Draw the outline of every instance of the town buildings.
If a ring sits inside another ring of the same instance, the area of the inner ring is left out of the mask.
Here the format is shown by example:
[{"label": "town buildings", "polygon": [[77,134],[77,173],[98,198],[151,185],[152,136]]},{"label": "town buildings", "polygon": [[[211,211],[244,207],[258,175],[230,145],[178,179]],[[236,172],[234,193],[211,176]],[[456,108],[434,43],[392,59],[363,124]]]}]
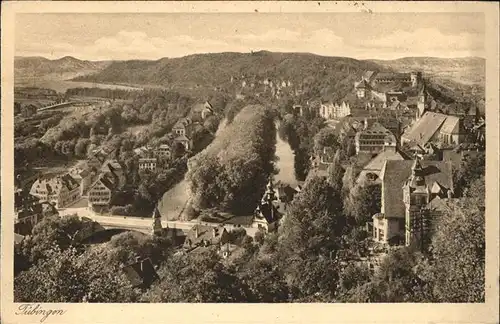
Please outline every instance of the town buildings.
[{"label": "town buildings", "polygon": [[46,178],[42,177],[38,178],[33,184],[29,193],[44,202],[48,202],[54,204],[57,209],[66,207],[72,204],[81,198],[81,190],[79,182],[68,174],[52,176]]},{"label": "town buildings", "polygon": [[393,133],[387,129],[378,122],[375,122],[369,126],[368,121],[365,120],[365,124],[362,130],[356,133],[355,138],[355,142],[356,154],[362,153],[370,153],[375,154],[380,152],[386,149],[395,149],[397,145],[397,140]]},{"label": "town buildings", "polygon": [[174,145],[182,145],[185,149],[187,151],[191,150],[191,149],[193,145],[192,140],[185,135],[180,135],[173,140]]},{"label": "town buildings", "polygon": [[339,119],[350,115],[351,114],[351,110],[349,104],[344,101],[339,105],[340,104],[326,103],[322,103],[319,112],[320,110],[320,116],[328,120],[331,119]]},{"label": "town buildings", "polygon": [[142,259],[136,258],[135,262],[127,265],[122,268],[126,276],[134,288],[146,289],[150,287],[152,283],[159,279],[159,277],[150,259],[148,258]]},{"label": "town buildings", "polygon": [[401,152],[394,147],[389,148],[381,152],[368,163],[368,164],[364,166],[357,179],[357,183],[360,184],[366,183],[371,184],[381,184],[380,175],[386,161],[393,160],[401,161],[411,159],[405,153]]},{"label": "town buildings", "polygon": [[14,209],[15,213],[14,218],[14,232],[21,235],[29,235],[35,225],[45,217],[57,214],[57,211],[54,206],[47,202],[43,203],[35,196],[19,188],[14,194],[15,201]]},{"label": "town buildings", "polygon": [[157,168],[157,159],[155,158],[140,158],[138,162],[138,166],[139,170],[144,170],[155,171]]},{"label": "town buildings", "polygon": [[284,213],[284,209],[280,210],[281,205],[280,202],[279,195],[273,183],[271,178],[266,187],[266,190],[261,201],[257,207],[254,213],[252,223],[252,227],[254,227],[264,231],[265,232],[271,232],[277,229],[279,220]]},{"label": "town buildings", "polygon": [[156,149],[154,152],[154,153],[158,158],[163,159],[170,159],[171,157],[171,147],[167,144],[160,144]]},{"label": "town buildings", "polygon": [[360,99],[367,98],[370,92],[371,88],[371,87],[368,82],[364,79],[362,79],[359,83],[355,85],[356,93],[357,97]]},{"label": "town buildings", "polygon": [[228,243],[229,243],[229,234],[227,230],[222,226],[211,226],[207,225],[195,224],[187,234],[185,239],[184,248],[188,250],[192,250],[197,248],[204,247],[215,246],[219,248]]},{"label": "town buildings", "polygon": [[112,159],[107,161],[103,164],[101,168],[100,173],[105,175],[109,178],[112,179],[113,182],[117,188],[122,188],[126,183],[126,179],[124,171],[122,166],[116,159]]},{"label": "town buildings", "polygon": [[425,112],[419,120],[402,135],[401,140],[402,144],[407,143],[411,145],[418,144],[424,147],[427,143],[432,142],[436,143],[439,142],[451,145],[457,145],[463,143],[466,137],[466,132],[463,123],[463,119],[455,116],[451,116],[434,112]]},{"label": "town buildings", "polygon": [[91,187],[88,194],[88,204],[90,208],[99,207],[107,207],[112,199],[113,193],[117,186],[114,179],[108,175],[102,174],[98,179]]},{"label": "town buildings", "polygon": [[192,123],[191,119],[187,118],[181,118],[181,119],[177,121],[177,123],[173,126],[172,131],[172,132],[178,136],[184,136],[189,135],[190,127],[192,124]]},{"label": "town buildings", "polygon": [[97,173],[93,171],[88,168],[82,167],[78,167],[78,166],[71,169],[70,168],[69,175],[71,176],[80,183],[80,194],[81,196],[85,196],[88,191],[89,190],[91,185],[97,178]]},{"label": "town buildings", "polygon": [[409,245],[423,238],[427,230],[425,223],[429,222],[425,218],[426,212],[429,208],[428,204],[437,198],[453,198],[453,189],[452,166],[450,162],[434,161],[421,161],[417,159],[413,161],[390,160],[386,161],[380,175],[382,185],[381,206],[381,212],[373,215],[373,239],[377,242],[385,244],[402,244]]}]

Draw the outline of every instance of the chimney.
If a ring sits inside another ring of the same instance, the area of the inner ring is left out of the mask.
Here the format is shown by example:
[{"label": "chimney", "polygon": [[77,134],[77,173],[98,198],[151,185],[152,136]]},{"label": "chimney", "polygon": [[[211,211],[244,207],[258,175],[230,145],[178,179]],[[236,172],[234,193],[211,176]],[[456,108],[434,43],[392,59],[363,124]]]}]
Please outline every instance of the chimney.
[{"label": "chimney", "polygon": [[365,117],[364,120],[364,129],[365,131],[368,127],[368,118]]},{"label": "chimney", "polygon": [[198,226],[196,226],[195,229],[195,238],[198,238],[199,236]]},{"label": "chimney", "polygon": [[447,198],[450,199],[452,198],[452,195],[453,193],[451,189],[450,188],[447,192]]}]

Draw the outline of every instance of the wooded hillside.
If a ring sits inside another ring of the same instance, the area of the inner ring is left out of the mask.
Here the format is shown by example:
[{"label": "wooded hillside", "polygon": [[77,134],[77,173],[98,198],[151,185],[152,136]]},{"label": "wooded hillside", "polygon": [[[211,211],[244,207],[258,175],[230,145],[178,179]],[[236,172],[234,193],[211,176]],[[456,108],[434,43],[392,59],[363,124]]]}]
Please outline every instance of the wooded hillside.
[{"label": "wooded hillside", "polygon": [[274,124],[274,117],[272,111],[260,105],[251,105],[245,107],[212,143],[204,150],[190,160],[188,164],[189,170],[186,176],[192,196],[192,204],[195,209],[218,208],[238,214],[252,213],[262,193],[255,188],[264,188],[268,180],[268,176],[275,171],[273,163],[275,156],[276,132]]}]

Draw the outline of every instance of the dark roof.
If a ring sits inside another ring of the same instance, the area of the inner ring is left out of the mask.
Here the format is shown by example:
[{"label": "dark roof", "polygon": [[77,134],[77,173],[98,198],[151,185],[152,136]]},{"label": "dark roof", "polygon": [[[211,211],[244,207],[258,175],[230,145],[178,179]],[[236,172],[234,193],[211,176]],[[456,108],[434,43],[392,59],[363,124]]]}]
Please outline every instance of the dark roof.
[{"label": "dark roof", "polygon": [[384,72],[379,72],[375,77],[376,80],[385,79],[391,79],[395,80],[400,79],[408,79],[410,78],[410,74],[408,73],[402,73]]},{"label": "dark roof", "polygon": [[79,181],[78,181],[68,174],[63,175],[51,176],[45,177],[41,177],[34,182],[32,186],[31,192],[37,188],[41,187],[41,188],[46,190],[50,194],[54,193],[59,194],[62,189],[65,188],[69,191],[76,189],[80,185]]},{"label": "dark roof", "polygon": [[101,171],[106,172],[108,171],[114,173],[118,170],[121,170],[122,168],[121,164],[116,160],[108,160],[103,166],[101,169]]},{"label": "dark roof", "polygon": [[134,287],[142,287],[146,288],[150,286],[155,280],[160,279],[150,259],[146,258],[126,266],[122,268],[125,273],[127,277]]},{"label": "dark roof", "polygon": [[224,234],[227,234],[227,230],[224,227],[220,226],[215,227],[215,226],[204,225],[200,224],[195,224],[191,229],[186,235],[185,244],[187,246],[189,245],[193,247],[199,245],[203,243],[210,245],[214,245],[220,243],[222,243]]},{"label": "dark roof", "polygon": [[261,203],[258,207],[255,216],[258,219],[265,219],[267,223],[271,224],[278,220],[280,216],[280,213],[279,208],[275,204]]},{"label": "dark roof", "polygon": [[369,85],[366,80],[363,79],[360,83],[356,85],[356,88],[359,89],[364,89],[369,88]]},{"label": "dark roof", "polygon": [[101,183],[105,186],[110,190],[113,190],[115,186],[111,179],[110,178],[106,176],[102,176],[100,179]]},{"label": "dark roof", "polygon": [[190,141],[189,138],[188,139],[185,135],[181,135],[179,136],[173,140],[177,142],[182,141]]},{"label": "dark roof", "polygon": [[[403,186],[410,176],[414,161],[408,160],[399,161],[391,160],[387,160],[381,172],[382,184],[382,213],[389,218],[400,218],[405,216],[405,207],[403,201]],[[419,161],[423,169],[422,174],[428,186],[431,187],[435,181],[444,187],[453,190],[452,167],[451,163],[442,161]]]}]

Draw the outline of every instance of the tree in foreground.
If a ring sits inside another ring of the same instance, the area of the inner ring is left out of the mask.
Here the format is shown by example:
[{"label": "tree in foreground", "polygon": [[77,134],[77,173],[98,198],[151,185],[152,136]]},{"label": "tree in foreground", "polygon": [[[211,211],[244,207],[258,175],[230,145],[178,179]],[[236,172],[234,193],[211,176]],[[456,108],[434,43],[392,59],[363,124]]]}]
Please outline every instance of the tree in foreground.
[{"label": "tree in foreground", "polygon": [[317,301],[331,301],[335,293],[338,275],[338,266],[334,256],[339,248],[340,236],[344,229],[344,219],[340,199],[333,199],[340,194],[335,192],[324,177],[314,177],[307,181],[302,192],[294,200],[280,231],[278,254],[281,259],[287,282],[291,288],[294,299],[311,298]]},{"label": "tree in foreground", "polygon": [[432,252],[433,260],[431,264],[430,275],[434,288],[433,292],[437,301],[446,302],[484,302],[485,296],[485,217],[484,210],[476,199],[467,199],[462,202],[457,203],[449,212],[444,215],[438,225],[436,233],[432,240]]},{"label": "tree in foreground", "polygon": [[117,267],[103,266],[102,261],[90,252],[79,254],[73,247],[62,251],[55,245],[52,249],[46,251],[48,258],[43,259],[26,271],[20,273],[14,280],[14,294],[16,302],[131,302],[135,300],[134,291],[121,270]]},{"label": "tree in foreground", "polygon": [[220,258],[215,251],[208,250],[200,253],[193,253],[186,255],[180,255],[176,256],[162,268],[159,273],[161,280],[155,284],[151,288],[144,296],[144,301],[151,302],[188,302],[192,303],[201,302],[209,303],[222,302],[243,302],[247,301],[247,290],[235,274],[231,272],[220,262]]}]

